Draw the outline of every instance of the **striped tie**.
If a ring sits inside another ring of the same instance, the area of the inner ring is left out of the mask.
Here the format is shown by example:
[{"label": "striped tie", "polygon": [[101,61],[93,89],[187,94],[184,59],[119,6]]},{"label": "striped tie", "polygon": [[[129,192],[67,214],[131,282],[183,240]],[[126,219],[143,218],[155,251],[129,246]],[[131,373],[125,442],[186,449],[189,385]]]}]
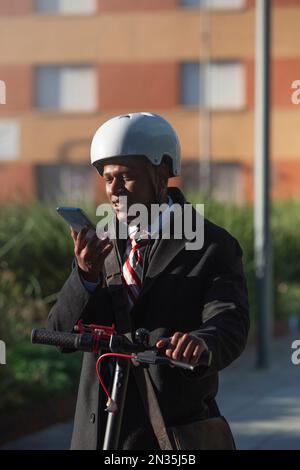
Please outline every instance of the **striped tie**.
[{"label": "striped tie", "polygon": [[123,278],[124,284],[127,290],[130,304],[131,308],[135,304],[139,295],[142,285],[142,279],[144,262],[143,258],[146,247],[150,240],[146,239],[136,239],[132,235],[129,240],[128,246],[125,254],[126,260],[123,266]]}]

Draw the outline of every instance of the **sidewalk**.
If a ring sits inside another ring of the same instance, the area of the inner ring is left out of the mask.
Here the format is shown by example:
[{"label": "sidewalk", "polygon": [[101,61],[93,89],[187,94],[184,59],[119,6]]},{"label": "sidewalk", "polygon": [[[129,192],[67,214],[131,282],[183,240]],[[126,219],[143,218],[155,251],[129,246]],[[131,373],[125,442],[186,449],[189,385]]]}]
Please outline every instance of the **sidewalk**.
[{"label": "sidewalk", "polygon": [[[296,366],[291,363],[291,344],[294,339],[300,339],[300,332],[298,337],[291,337],[278,340],[274,340],[272,347],[272,367],[268,370],[255,370],[255,348],[249,347],[237,361],[220,374],[220,387],[217,399],[220,409],[231,425],[238,449],[300,449],[300,365]],[[5,445],[1,449],[34,449],[38,450],[47,449],[68,449],[72,430],[72,423],[67,423],[54,426],[45,430],[17,440]]]},{"label": "sidewalk", "polygon": [[233,364],[222,373],[220,379],[220,391],[218,395],[218,401],[220,408],[230,423],[238,449],[300,449],[300,365],[296,366],[291,363],[291,345],[294,339],[300,339],[300,332],[297,337],[292,337],[274,340],[272,347],[271,366],[270,370],[258,370],[254,368],[255,360],[255,352],[254,348],[249,349]]},{"label": "sidewalk", "polygon": [[70,448],[71,435],[73,422],[67,422],[69,423],[58,424],[50,427],[43,430],[18,439],[12,442],[6,444],[1,447],[0,446],[0,450],[65,450]]}]

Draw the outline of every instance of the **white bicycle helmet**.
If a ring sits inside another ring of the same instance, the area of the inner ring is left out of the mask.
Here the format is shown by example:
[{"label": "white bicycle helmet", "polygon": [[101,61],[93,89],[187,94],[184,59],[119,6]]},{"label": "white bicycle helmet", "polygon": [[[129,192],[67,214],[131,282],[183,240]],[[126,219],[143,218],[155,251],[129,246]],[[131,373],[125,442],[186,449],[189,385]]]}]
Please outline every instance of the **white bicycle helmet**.
[{"label": "white bicycle helmet", "polygon": [[127,114],[115,117],[105,122],[96,132],[93,138],[91,146],[91,162],[98,170],[101,174],[105,160],[116,157],[137,156],[137,157],[144,156],[154,165],[159,165],[164,156],[169,156],[171,164],[169,177],[180,175],[180,161],[181,153],[179,139],[174,129],[165,119],[158,115],[146,112],[135,113]]}]

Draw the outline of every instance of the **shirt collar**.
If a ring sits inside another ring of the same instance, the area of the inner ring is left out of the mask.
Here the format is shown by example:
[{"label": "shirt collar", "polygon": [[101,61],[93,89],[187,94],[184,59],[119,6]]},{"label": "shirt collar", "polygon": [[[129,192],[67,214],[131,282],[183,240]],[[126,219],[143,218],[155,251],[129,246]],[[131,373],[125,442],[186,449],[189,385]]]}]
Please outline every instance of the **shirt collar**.
[{"label": "shirt collar", "polygon": [[[168,207],[162,212],[160,212],[158,216],[152,224],[148,226],[148,231],[144,231],[141,235],[142,238],[156,238],[160,231],[165,225],[168,220],[169,222],[169,216],[172,209],[173,201],[169,194],[167,197],[167,203]],[[139,226],[135,225],[129,225],[128,228],[128,233],[130,238],[132,238],[139,229]]]}]

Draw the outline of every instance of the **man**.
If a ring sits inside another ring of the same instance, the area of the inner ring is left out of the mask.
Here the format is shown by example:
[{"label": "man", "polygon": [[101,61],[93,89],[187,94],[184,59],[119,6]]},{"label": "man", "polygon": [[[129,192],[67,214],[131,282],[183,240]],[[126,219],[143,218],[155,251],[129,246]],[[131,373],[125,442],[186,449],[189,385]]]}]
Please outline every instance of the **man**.
[{"label": "man", "polygon": [[[100,127],[94,137],[91,149],[92,163],[104,179],[107,196],[116,214],[116,226],[129,224],[127,240],[99,239],[96,235],[90,240],[86,239],[87,227],[78,234],[72,231],[76,261],[72,272],[49,315],[49,328],[61,331],[71,331],[81,318],[85,323],[111,324],[118,323],[118,303],[110,288],[111,279],[117,274],[110,268],[117,257],[118,263],[117,271],[122,272],[122,290],[130,317],[132,332],[141,327],[150,330],[150,344],[155,345],[170,358],[197,365],[204,350],[212,351],[212,361],[209,367],[199,367],[192,373],[165,366],[150,366],[149,371],[156,397],[166,427],[183,425],[219,415],[214,399],[218,388],[218,371],[226,367],[241,354],[246,344],[249,322],[247,289],[242,264],[242,251],[237,241],[225,230],[204,219],[204,243],[196,249],[186,244],[190,241],[184,234],[178,238],[174,231],[176,219],[183,221],[183,215],[191,208],[178,188],[167,188],[168,178],[180,174],[180,145],[174,129],[162,117],[149,113],[135,113],[113,118]],[[95,372],[96,354],[84,353],[72,442],[72,449],[101,449],[105,428],[105,400]],[[159,449],[159,442],[143,403],[143,399],[131,367],[119,445],[119,449]],[[138,230],[123,203],[125,196],[129,210],[135,204],[143,204],[149,212],[153,204],[165,204],[165,209],[155,221],[147,219],[147,242],[137,246],[142,230],[135,239]],[[183,211],[165,222],[176,204]],[[198,213],[192,208],[192,225],[197,227]],[[170,238],[164,236],[165,223],[170,229]],[[106,380],[111,380],[108,365]]]}]

